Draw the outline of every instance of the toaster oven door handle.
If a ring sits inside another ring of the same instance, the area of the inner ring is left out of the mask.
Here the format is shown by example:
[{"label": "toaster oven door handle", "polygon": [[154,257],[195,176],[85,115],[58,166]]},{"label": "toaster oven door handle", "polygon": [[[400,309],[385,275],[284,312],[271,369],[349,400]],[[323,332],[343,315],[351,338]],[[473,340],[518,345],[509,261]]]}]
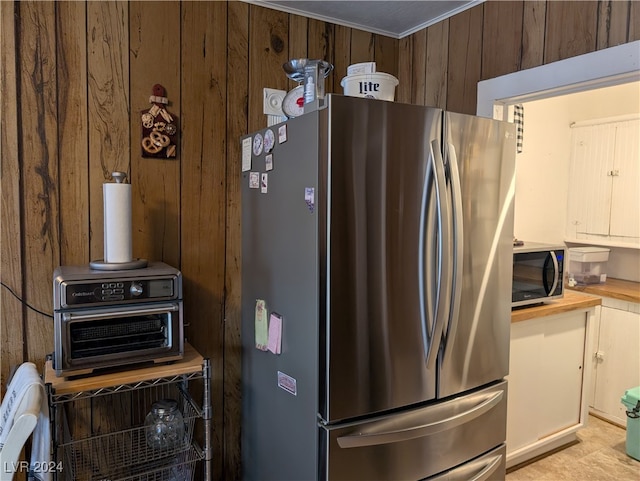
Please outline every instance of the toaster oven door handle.
[{"label": "toaster oven door handle", "polygon": [[109,310],[104,312],[88,311],[82,311],[82,313],[77,313],[69,312],[63,313],[63,320],[68,321],[97,320],[104,319],[110,319],[122,317],[129,317],[133,315],[147,315],[160,314],[168,312],[174,312],[179,310],[179,307],[176,303],[159,307],[134,309],[133,307],[126,310]]}]

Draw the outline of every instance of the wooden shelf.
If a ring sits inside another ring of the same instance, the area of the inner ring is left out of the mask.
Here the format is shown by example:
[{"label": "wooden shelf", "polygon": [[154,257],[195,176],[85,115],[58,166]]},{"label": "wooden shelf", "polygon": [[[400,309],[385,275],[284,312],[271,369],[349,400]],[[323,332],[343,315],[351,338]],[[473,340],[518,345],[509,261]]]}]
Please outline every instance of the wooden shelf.
[{"label": "wooden shelf", "polygon": [[75,378],[57,377],[51,360],[47,361],[45,367],[45,383],[50,384],[53,391],[56,395],[61,395],[103,389],[115,386],[134,384],[166,377],[171,377],[200,372],[202,368],[204,359],[189,343],[185,343],[183,360],[133,369],[95,375],[91,375]]}]

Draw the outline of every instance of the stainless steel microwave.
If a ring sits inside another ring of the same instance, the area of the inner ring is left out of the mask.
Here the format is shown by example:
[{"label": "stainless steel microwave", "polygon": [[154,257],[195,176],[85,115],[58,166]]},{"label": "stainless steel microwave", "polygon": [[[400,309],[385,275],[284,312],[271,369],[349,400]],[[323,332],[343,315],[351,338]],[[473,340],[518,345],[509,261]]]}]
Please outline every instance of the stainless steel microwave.
[{"label": "stainless steel microwave", "polygon": [[520,246],[514,246],[513,261],[512,296],[512,307],[518,307],[541,303],[555,299],[562,298],[564,292],[563,285],[565,246],[552,245],[530,242],[525,242]]}]

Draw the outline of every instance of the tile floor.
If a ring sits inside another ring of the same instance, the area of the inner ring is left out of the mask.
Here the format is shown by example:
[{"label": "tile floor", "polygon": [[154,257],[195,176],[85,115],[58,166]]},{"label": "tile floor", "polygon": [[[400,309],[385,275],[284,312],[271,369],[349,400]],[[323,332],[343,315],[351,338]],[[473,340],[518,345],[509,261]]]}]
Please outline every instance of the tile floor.
[{"label": "tile floor", "polygon": [[618,427],[593,416],[589,416],[587,426],[577,433],[580,442],[507,474],[506,481],[552,481],[556,480],[595,481],[640,481],[640,462],[632,458],[626,454],[626,431]]}]

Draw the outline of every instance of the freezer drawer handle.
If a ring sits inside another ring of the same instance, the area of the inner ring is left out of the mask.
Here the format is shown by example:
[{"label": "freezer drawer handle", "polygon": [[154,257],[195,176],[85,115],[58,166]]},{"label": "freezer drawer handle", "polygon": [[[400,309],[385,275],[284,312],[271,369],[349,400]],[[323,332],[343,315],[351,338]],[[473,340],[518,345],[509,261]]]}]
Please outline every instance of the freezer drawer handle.
[{"label": "freezer drawer handle", "polygon": [[[492,476],[501,464],[503,457],[502,453],[498,455],[480,459],[466,464],[459,468],[454,469],[434,477],[428,479],[431,481],[486,481]],[[481,470],[474,475],[474,473],[479,469]]]},{"label": "freezer drawer handle", "polygon": [[487,466],[474,477],[468,481],[487,481],[490,477],[496,470],[501,463],[503,455],[498,455],[489,460],[491,461]]},{"label": "freezer drawer handle", "polygon": [[[497,392],[488,393],[482,396],[480,403],[468,410],[437,421],[416,425],[412,422],[413,418],[406,420],[399,420],[391,425],[396,429],[390,430],[384,429],[379,432],[375,430],[380,427],[375,423],[371,427],[353,435],[341,436],[337,438],[338,445],[342,448],[360,447],[394,443],[427,436],[450,429],[469,422],[495,407],[503,398],[505,391],[501,390]],[[455,401],[450,402],[455,406]]]}]

